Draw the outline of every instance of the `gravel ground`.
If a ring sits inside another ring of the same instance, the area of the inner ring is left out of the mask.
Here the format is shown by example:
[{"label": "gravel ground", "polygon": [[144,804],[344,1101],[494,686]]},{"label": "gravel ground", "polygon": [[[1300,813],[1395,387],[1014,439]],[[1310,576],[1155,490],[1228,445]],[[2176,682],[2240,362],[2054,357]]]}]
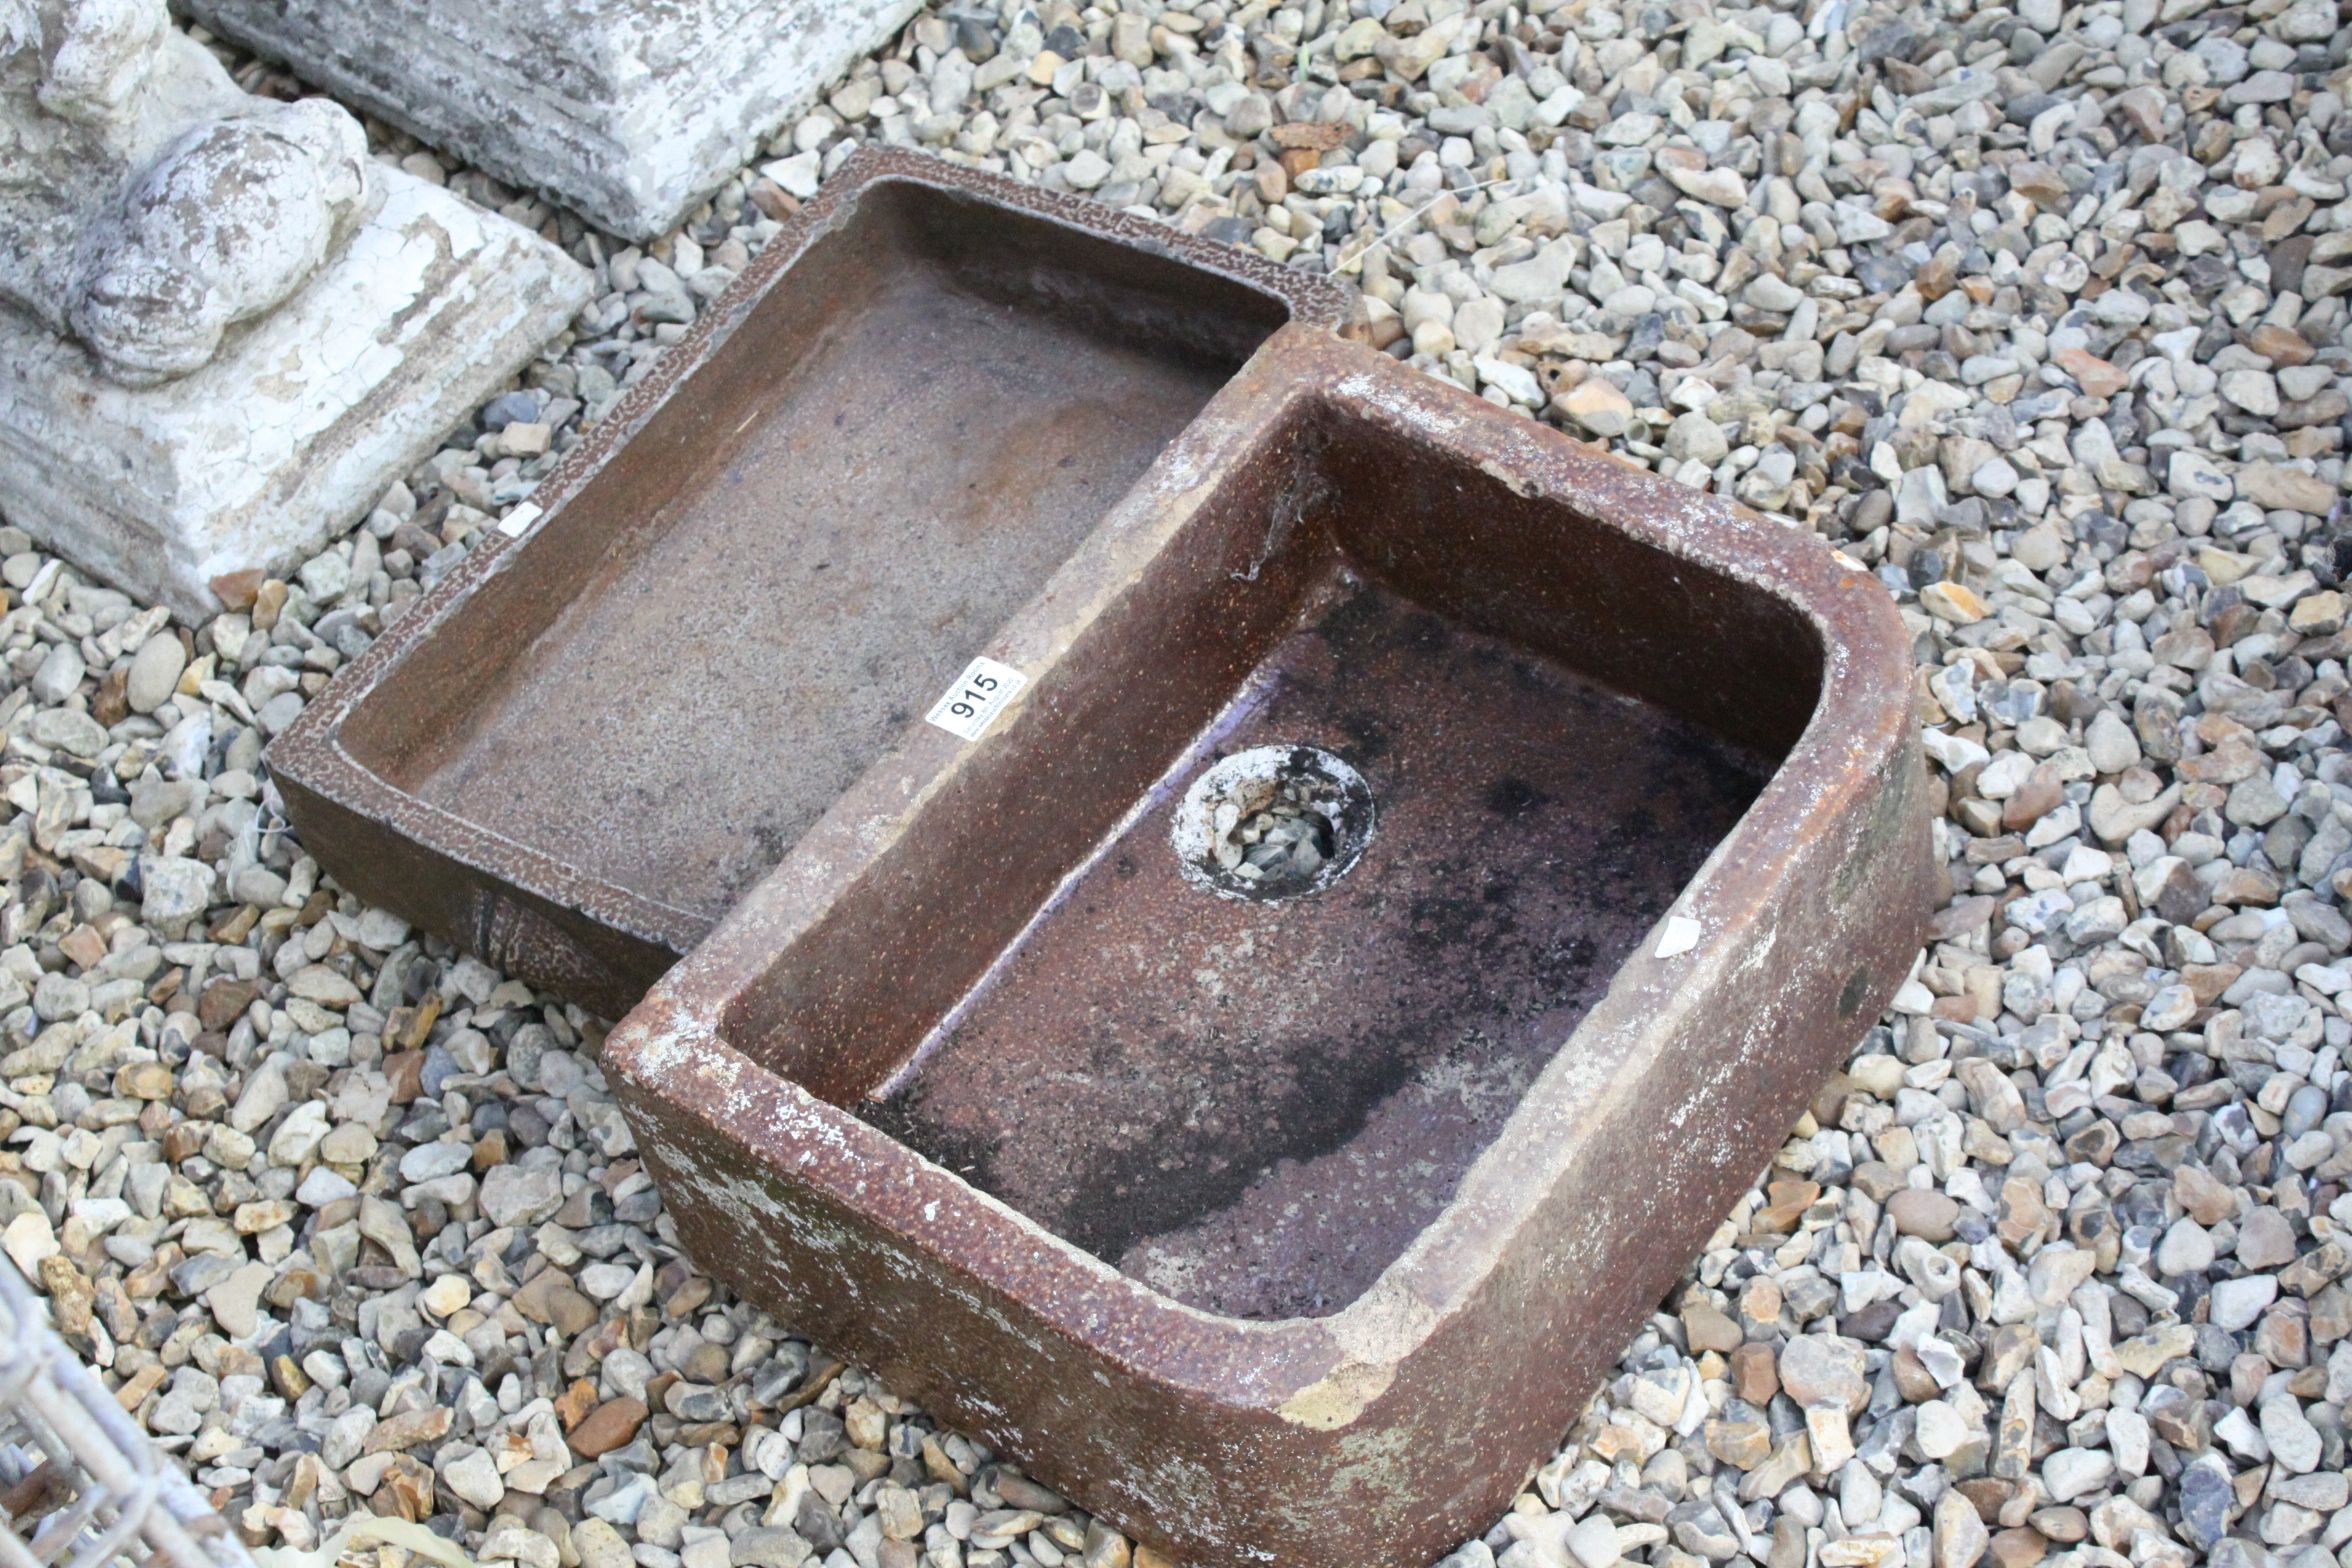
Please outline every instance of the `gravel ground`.
[{"label": "gravel ground", "polygon": [[0,1227],[74,1338],[256,1543],[310,1546],[355,1508],[428,1519],[478,1558],[546,1568],[1148,1564],[1157,1560],[715,1288],[684,1260],[597,1070],[590,1021],[338,894],[282,827],[258,750],[670,343],[857,139],[915,142],[1360,280],[1393,352],[1662,470],[1809,525],[1880,572],[1913,626],[1952,893],[1921,968],[1510,1512],[1447,1568],[1757,1562],[1780,1568],[2352,1563],[2344,1423],[2352,1386],[2352,934],[2343,509],[2352,234],[2348,36],[2328,0],[1759,9],[1401,0],[924,15],[665,244],[623,250],[385,134],[380,147],[566,241],[603,283],[576,334],[340,544],[191,635],[1,533],[6,908],[0,927]]}]

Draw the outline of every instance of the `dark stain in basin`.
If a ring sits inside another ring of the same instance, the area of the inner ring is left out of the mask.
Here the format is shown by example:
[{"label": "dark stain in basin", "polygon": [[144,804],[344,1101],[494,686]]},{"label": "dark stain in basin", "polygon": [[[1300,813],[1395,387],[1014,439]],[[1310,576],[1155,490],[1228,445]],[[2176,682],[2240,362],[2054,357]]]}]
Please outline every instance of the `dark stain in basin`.
[{"label": "dark stain in basin", "polygon": [[[1555,1048],[1765,781],[1765,762],[1669,715],[1374,586],[1343,577],[1261,664],[1253,695],[1218,721],[1216,750],[1169,775],[1149,809],[1099,855],[893,1095],[858,1107],[868,1120],[1084,1249],[1188,1303],[1238,1316],[1272,1318],[1332,1312],[1360,1293],[1441,1207]],[[1281,744],[1321,746],[1363,771],[1379,812],[1377,831],[1351,875],[1312,896],[1270,906],[1215,897],[1183,880],[1167,838],[1172,802],[1218,754]]]}]

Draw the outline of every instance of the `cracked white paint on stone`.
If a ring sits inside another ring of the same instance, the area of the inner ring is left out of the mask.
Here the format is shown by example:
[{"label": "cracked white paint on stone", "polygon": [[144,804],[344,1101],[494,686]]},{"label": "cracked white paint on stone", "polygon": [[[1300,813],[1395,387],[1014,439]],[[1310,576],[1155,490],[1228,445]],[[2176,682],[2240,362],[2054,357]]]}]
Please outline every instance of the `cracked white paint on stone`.
[{"label": "cracked white paint on stone", "polygon": [[288,568],[350,522],[571,319],[588,294],[588,275],[551,245],[416,178],[369,163],[358,123],[323,100],[279,105],[243,94],[208,52],[171,27],[162,0],[0,0],[0,515],[93,572],[192,619],[217,611],[211,579],[246,568]]},{"label": "cracked white paint on stone", "polygon": [[178,0],[185,10],[219,32],[286,62],[301,76],[514,184],[544,192],[608,230],[639,241],[664,233],[754,154],[759,143],[863,55],[883,44],[915,12],[917,0]]},{"label": "cracked white paint on stone", "polygon": [[151,384],[186,374],[213,358],[229,328],[274,309],[305,282],[365,218],[379,194],[360,127],[348,113],[322,99],[282,105],[245,95],[207,52],[171,29],[163,0],[0,0],[0,299],[85,345],[107,374],[127,384]]},{"label": "cracked white paint on stone", "polygon": [[239,330],[221,356],[190,375],[155,387],[125,387],[106,375],[82,348],[15,312],[0,314],[0,513],[70,559],[143,598],[157,598],[191,620],[218,612],[210,580],[249,567],[287,568],[365,511],[568,321],[587,297],[586,273],[536,236],[397,171],[379,170],[385,201],[319,277],[274,313]]}]

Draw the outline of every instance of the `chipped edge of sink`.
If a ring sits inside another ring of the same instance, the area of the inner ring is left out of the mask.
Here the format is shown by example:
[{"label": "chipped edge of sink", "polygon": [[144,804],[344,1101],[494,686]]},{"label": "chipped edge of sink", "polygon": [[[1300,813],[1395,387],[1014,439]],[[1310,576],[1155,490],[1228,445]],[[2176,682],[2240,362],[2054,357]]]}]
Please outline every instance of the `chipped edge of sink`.
[{"label": "chipped edge of sink", "polygon": [[[407,791],[368,766],[346,745],[345,727],[428,638],[465,634],[466,613],[478,590],[501,572],[531,569],[535,551],[561,548],[565,504],[610,464],[765,301],[816,242],[851,218],[865,194],[889,184],[913,184],[982,201],[1189,266],[1282,301],[1290,316],[1235,375],[1238,382],[1297,338],[1335,333],[1349,323],[1354,296],[1332,280],[1281,266],[1260,254],[1191,236],[1129,212],[901,149],[867,146],[854,153],[695,323],[548,474],[528,501],[537,514],[510,535],[511,521],[486,529],[471,553],[345,668],[269,748],[266,760],[311,851],[343,884],[476,954],[611,1019],[626,1011],[658,976],[709,929],[709,920],[618,885]],[[1130,492],[1090,531],[1089,544],[1166,478],[1214,468],[1213,443],[1203,438],[1233,390],[1230,383],[1154,461]],[[1039,592],[1044,597],[1087,546],[1083,543]],[[459,691],[444,700],[461,708],[473,695]]]},{"label": "chipped edge of sink", "polygon": [[[848,794],[608,1038],[605,1063],[691,1250],[762,1304],[1008,1451],[1098,1513],[1201,1564],[1422,1561],[1485,1520],[1556,1443],[1597,1377],[1911,969],[1931,906],[1926,793],[1910,699],[1908,636],[1880,583],[1807,533],[1681,487],[1348,342],[1294,340],[1224,407],[1262,441],[1302,399],[1337,406],[1401,441],[1448,450],[1508,486],[1788,603],[1822,641],[1821,695],[1801,736],[1752,806],[1558,1049],[1441,1211],[1361,1297],[1328,1317],[1260,1321],[1221,1317],[1165,1298],[754,1060],[723,1036],[728,1009],[778,951],[806,931],[964,757],[919,778],[880,766]],[[1099,603],[1123,589],[1215,484],[1211,469],[1164,497],[1162,516],[1128,557],[1072,558]],[[989,651],[1036,676],[1068,643],[1067,628],[1030,608]],[[1490,1385],[1520,1367],[1518,1414],[1504,1419],[1458,1384]],[[1670,1125],[1682,1155],[1657,1147]]]}]

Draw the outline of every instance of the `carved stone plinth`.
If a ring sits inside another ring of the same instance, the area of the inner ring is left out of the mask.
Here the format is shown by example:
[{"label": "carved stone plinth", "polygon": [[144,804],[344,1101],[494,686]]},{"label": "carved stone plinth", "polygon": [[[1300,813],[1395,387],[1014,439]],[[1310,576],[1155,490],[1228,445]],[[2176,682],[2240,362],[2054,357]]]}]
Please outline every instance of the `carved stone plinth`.
[{"label": "carved stone plinth", "polygon": [[356,519],[570,320],[587,296],[586,272],[536,236],[397,171],[378,170],[386,191],[380,208],[329,267],[282,308],[244,330],[225,353],[194,373],[155,387],[128,387],[109,379],[84,350],[16,314],[0,309],[0,513],[81,566],[193,620],[219,611],[210,580],[249,567],[285,568]]},{"label": "carved stone plinth", "polygon": [[917,9],[914,0],[431,0],[175,0],[208,27],[286,63],[310,81],[515,185],[543,192],[611,232],[640,241],[666,232],[753,155],[760,141],[809,103],[857,59],[887,41]]},{"label": "carved stone plinth", "polygon": [[242,94],[207,52],[170,28],[161,0],[0,0],[0,514],[87,569],[193,619],[217,610],[210,579],[242,568],[285,568],[351,521],[565,325],[589,293],[585,271],[544,240],[420,180],[370,162],[357,122],[323,100],[277,105]]}]

